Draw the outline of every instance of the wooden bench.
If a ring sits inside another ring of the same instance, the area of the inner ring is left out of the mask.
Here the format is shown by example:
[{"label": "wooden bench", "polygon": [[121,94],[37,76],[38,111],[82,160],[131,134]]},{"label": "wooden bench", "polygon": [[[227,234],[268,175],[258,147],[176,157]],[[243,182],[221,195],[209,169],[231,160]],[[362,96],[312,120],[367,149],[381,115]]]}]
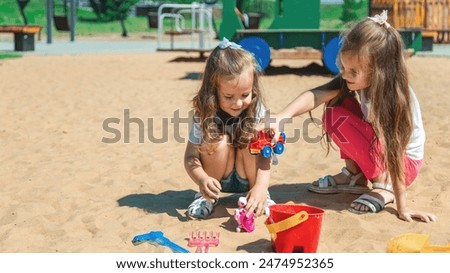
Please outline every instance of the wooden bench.
[{"label": "wooden bench", "polygon": [[39,35],[40,40],[40,33],[42,29],[42,26],[36,25],[0,25],[0,33],[14,33],[14,51],[32,51],[35,49],[34,42],[34,36],[37,32]]}]

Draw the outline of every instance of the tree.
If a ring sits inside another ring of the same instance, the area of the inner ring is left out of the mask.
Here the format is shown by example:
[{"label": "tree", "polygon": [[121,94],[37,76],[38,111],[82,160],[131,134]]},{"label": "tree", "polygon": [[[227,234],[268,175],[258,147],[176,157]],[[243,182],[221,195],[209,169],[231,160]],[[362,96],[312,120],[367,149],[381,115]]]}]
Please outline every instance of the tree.
[{"label": "tree", "polygon": [[360,0],[344,0],[343,7],[343,11],[342,15],[340,19],[343,23],[346,23],[352,21],[358,20],[358,16],[356,10],[358,10],[362,5],[362,1]]},{"label": "tree", "polygon": [[103,15],[101,14],[105,14],[106,10],[106,0],[89,0],[90,5],[92,8],[94,12],[97,16],[99,18]]},{"label": "tree", "polygon": [[111,18],[114,20],[119,20],[122,30],[122,36],[124,37],[128,37],[127,31],[125,25],[125,20],[130,12],[131,8],[140,0],[106,0],[106,16]]},{"label": "tree", "polygon": [[119,20],[122,30],[122,37],[128,37],[128,35],[125,24],[125,21],[132,8],[139,0],[89,0],[94,12],[95,12],[99,21],[108,22]]},{"label": "tree", "polygon": [[27,25],[28,25],[28,21],[25,14],[24,10],[25,8],[28,4],[30,0],[17,0],[20,10],[21,15],[24,21],[24,24]]}]

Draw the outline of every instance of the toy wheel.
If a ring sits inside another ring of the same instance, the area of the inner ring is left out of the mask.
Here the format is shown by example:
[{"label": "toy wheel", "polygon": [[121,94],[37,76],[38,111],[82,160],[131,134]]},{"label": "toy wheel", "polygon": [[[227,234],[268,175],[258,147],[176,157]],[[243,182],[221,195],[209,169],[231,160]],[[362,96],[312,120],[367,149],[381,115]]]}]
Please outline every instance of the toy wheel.
[{"label": "toy wheel", "polygon": [[328,42],[323,49],[323,63],[328,70],[334,74],[338,74],[339,73],[339,69],[336,63],[337,58],[340,48],[340,39],[339,37],[335,37]]},{"label": "toy wheel", "polygon": [[274,152],[277,154],[282,154],[284,151],[284,145],[282,143],[278,142],[275,147]]},{"label": "toy wheel", "polygon": [[261,151],[261,155],[265,157],[266,158],[270,158],[272,154],[272,150],[270,146],[264,146],[264,147]]},{"label": "toy wheel", "polygon": [[283,132],[281,132],[280,134],[282,137],[284,143],[286,140],[286,134]]},{"label": "toy wheel", "polygon": [[254,53],[253,54],[261,69],[261,71],[265,70],[268,66],[270,62],[271,58],[271,55],[270,48],[267,42],[263,39],[259,37],[248,37],[239,41],[239,44],[246,50],[252,53]]}]

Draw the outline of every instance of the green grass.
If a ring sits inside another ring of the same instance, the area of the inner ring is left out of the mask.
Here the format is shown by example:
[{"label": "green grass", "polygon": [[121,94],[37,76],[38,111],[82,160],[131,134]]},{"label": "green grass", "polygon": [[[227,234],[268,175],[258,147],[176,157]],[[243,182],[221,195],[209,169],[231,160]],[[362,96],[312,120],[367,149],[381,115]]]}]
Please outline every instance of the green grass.
[{"label": "green grass", "polygon": [[3,59],[14,58],[18,58],[22,57],[22,55],[17,53],[4,53],[0,52],[0,60]]},{"label": "green grass", "polygon": [[[76,35],[86,36],[100,34],[110,34],[114,33],[121,34],[121,28],[118,21],[112,22],[96,22],[96,16],[91,10],[77,9]],[[31,0],[25,9],[25,13],[29,24],[36,24],[44,26],[42,33],[46,33],[46,0]],[[20,14],[19,8],[16,0],[9,0],[1,4],[0,13],[0,24],[24,24],[23,20]],[[126,21],[126,26],[129,33],[146,32],[151,30],[148,27],[148,21],[146,17],[129,17]],[[61,1],[55,1],[56,5],[55,14],[63,15],[62,6],[58,3]],[[55,36],[67,36],[68,32],[63,32],[57,31],[53,26],[52,33]]]},{"label": "green grass", "polygon": [[[121,34],[121,28],[119,22],[97,22],[95,14],[89,10],[77,9],[76,35],[85,36],[92,36],[100,34]],[[320,27],[324,29],[339,29],[344,26],[339,18],[342,13],[342,9],[341,5],[321,5],[321,22]],[[26,15],[30,24],[36,24],[44,26],[42,33],[46,34],[46,0],[31,0],[25,10]],[[0,24],[24,24],[16,0],[10,0],[6,1],[2,0],[2,4],[0,10]],[[128,33],[154,32],[156,29],[148,29],[148,17],[129,17],[125,22]],[[260,28],[264,29],[269,27],[273,19],[270,15],[270,10],[268,15],[260,21]],[[368,0],[364,0],[363,8],[357,11],[361,18],[367,16],[367,4]],[[59,0],[55,1],[57,14],[62,14],[62,7]],[[61,32],[53,29],[53,35],[57,37],[60,36],[67,36],[68,32]],[[215,24],[219,27],[221,21],[219,17]],[[189,18],[185,24],[190,25]]]}]

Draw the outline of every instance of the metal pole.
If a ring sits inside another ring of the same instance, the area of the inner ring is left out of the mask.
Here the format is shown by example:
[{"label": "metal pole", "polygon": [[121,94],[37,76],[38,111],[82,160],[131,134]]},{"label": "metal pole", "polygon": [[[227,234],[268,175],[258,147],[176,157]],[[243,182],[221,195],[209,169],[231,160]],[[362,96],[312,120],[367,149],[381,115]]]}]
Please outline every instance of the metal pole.
[{"label": "metal pole", "polygon": [[75,12],[76,14],[75,0],[70,0],[70,24],[69,22],[70,28],[70,40],[71,42],[75,41]]},{"label": "metal pole", "polygon": [[205,28],[204,24],[205,18],[205,5],[206,4],[202,3],[199,8],[199,33],[199,49],[205,49],[205,43],[204,45],[205,35],[204,28]]},{"label": "metal pole", "polygon": [[46,5],[47,29],[47,43],[50,44],[52,43],[52,26],[53,8],[53,0],[46,0]]}]

